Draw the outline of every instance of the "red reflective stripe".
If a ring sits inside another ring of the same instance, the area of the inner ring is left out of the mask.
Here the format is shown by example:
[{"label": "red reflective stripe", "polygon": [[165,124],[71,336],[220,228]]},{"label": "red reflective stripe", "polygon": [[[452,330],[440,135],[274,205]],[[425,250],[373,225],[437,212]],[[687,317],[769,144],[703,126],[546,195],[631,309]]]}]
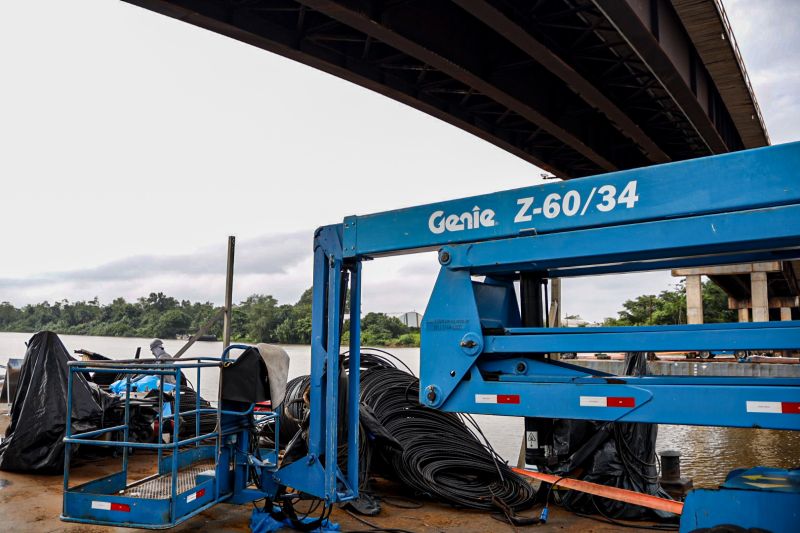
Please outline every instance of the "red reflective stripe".
[{"label": "red reflective stripe", "polygon": [[264,402],[259,402],[255,404],[254,410],[257,411],[271,411],[271,401],[262,401]]},{"label": "red reflective stripe", "polygon": [[631,397],[607,397],[607,407],[635,407],[635,398]]},{"label": "red reflective stripe", "polygon": [[497,404],[520,404],[520,395],[497,395]]},{"label": "red reflective stripe", "polygon": [[115,511],[130,512],[130,506],[126,504],[115,503],[111,503],[110,511]]},{"label": "red reflective stripe", "polygon": [[203,497],[205,494],[205,489],[201,489],[196,493],[196,497],[199,498]]},{"label": "red reflective stripe", "polygon": [[786,414],[800,414],[800,402],[781,402],[781,413]]}]

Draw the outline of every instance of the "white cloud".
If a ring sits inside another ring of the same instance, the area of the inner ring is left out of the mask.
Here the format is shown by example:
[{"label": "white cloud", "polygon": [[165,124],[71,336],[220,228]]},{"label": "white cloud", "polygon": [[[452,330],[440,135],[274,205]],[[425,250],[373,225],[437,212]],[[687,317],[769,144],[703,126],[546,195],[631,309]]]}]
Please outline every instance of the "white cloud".
[{"label": "white cloud", "polygon": [[726,0],[724,4],[765,121],[773,144],[800,140],[800,130],[796,127],[800,116],[800,64],[796,52],[800,47],[800,35],[797,31],[797,24],[800,19],[800,3],[795,0]]}]

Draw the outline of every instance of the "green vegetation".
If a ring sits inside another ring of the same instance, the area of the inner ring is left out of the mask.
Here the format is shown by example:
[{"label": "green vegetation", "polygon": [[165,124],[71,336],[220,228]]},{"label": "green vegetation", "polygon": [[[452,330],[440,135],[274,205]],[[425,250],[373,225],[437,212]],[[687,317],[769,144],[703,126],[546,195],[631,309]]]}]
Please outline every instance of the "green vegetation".
[{"label": "green vegetation", "polygon": [[[362,329],[361,340],[363,346],[383,346],[412,347],[420,345],[420,333],[418,329],[406,327],[398,318],[388,316],[382,313],[368,313],[362,320],[361,325]],[[349,319],[344,324],[345,333],[343,337],[343,342],[349,342]]]},{"label": "green vegetation", "polygon": [[[623,310],[618,312],[618,318],[605,318],[604,325],[612,326],[627,326],[686,324],[686,305],[685,286],[682,282],[675,285],[674,288],[663,291],[658,295],[643,295],[623,303]],[[713,282],[707,280],[702,285],[704,323],[736,322],[736,312],[727,308],[727,295]]]},{"label": "green vegetation", "polygon": [[[69,302],[65,300],[51,304],[47,302],[17,308],[7,302],[0,303],[0,331],[16,331],[27,332],[49,330],[62,334],[92,335],[126,337],[147,337],[170,338],[195,332],[219,309],[209,302],[202,303],[178,300],[158,292],[131,302],[118,298],[103,306],[96,298],[90,301]],[[232,337],[237,341],[294,344],[309,344],[311,339],[311,289],[307,289],[295,305],[281,304],[271,295],[252,295],[234,307],[232,317]],[[362,343],[366,345],[389,346],[419,346],[419,331],[405,326],[399,319],[379,313],[369,313],[362,320]],[[221,338],[221,324],[217,323],[209,332]]]},{"label": "green vegetation", "polygon": [[[103,306],[96,298],[89,301],[70,302],[65,300],[51,304],[47,302],[17,308],[7,302],[0,303],[0,331],[17,331],[26,332],[49,330],[64,334],[134,337],[170,338],[195,332],[219,309],[209,302],[202,303],[178,300],[158,292],[131,302],[118,298]],[[272,295],[253,295],[233,307],[232,336],[237,341],[291,344],[309,344],[311,339],[311,319],[312,291],[308,288],[295,304],[280,304]],[[625,302],[617,318],[607,318],[603,324],[620,326],[686,324],[686,300],[683,282],[657,295],[643,295]],[[406,327],[398,318],[379,313],[368,313],[362,320],[362,344],[366,346],[420,346],[419,329]],[[727,309],[727,295],[710,280],[702,284],[705,323],[736,321],[735,311]],[[343,344],[349,343],[349,321],[344,322]],[[209,332],[221,338],[221,324],[217,323]]]}]

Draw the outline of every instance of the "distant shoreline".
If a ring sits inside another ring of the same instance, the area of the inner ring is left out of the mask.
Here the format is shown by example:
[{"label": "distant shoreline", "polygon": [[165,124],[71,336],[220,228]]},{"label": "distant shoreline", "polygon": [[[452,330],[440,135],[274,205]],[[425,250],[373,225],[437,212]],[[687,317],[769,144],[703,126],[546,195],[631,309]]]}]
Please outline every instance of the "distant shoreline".
[{"label": "distant shoreline", "polygon": [[[23,333],[33,331],[52,331],[60,335],[74,335],[172,340],[200,331],[220,339],[223,334],[219,307],[210,302],[194,302],[176,299],[161,292],[153,292],[132,302],[119,297],[103,305],[97,298],[87,301],[48,301],[17,307],[8,302],[0,302],[0,331],[11,333]],[[309,287],[294,304],[281,304],[272,295],[254,294],[232,307],[231,337],[239,342],[307,345],[311,342],[312,307],[312,291]],[[410,327],[395,316],[371,312],[361,317],[362,343],[386,347],[419,346],[419,329]],[[349,328],[347,319],[343,326],[343,345],[346,341]]]},{"label": "distant shoreline", "polygon": [[[99,335],[76,333],[64,333],[57,331],[52,331],[60,336],[95,338],[120,339],[141,340],[145,348],[155,337],[132,336],[118,335]],[[383,349],[388,348],[419,348],[419,344],[413,345],[405,345],[383,344],[370,343],[366,345],[362,342],[362,348],[374,347]],[[35,334],[37,331],[4,330],[0,330],[0,334],[20,334],[29,337]],[[266,344],[273,344],[283,346],[311,347],[311,343],[271,342],[266,342]],[[231,339],[232,343],[257,344],[261,341],[254,341],[246,339]],[[188,339],[167,338],[162,340],[166,342],[185,343]],[[195,343],[212,344],[217,343],[221,344],[223,340],[219,339],[214,341],[200,340]],[[343,349],[347,348],[349,343],[343,340],[341,345]]]}]

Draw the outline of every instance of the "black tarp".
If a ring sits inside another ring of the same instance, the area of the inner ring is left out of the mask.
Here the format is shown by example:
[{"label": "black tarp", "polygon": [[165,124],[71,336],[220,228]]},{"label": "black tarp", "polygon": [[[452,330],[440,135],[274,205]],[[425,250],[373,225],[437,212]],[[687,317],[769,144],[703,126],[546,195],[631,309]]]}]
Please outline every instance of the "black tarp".
[{"label": "black tarp", "polygon": [[270,392],[268,386],[267,367],[257,348],[250,347],[242,353],[239,357],[222,368],[221,373],[221,399],[246,403],[256,403],[270,400]]},{"label": "black tarp", "polygon": [[[74,360],[55,333],[45,331],[34,334],[30,339],[20,374],[19,383],[10,414],[11,420],[4,439],[0,445],[0,470],[46,473],[57,473],[63,471],[64,447],[62,440],[65,435],[66,421],[68,362]],[[73,382],[72,424],[73,433],[89,431],[103,427],[103,412],[117,401],[115,397],[101,391],[97,385],[89,382],[80,374],[75,374]]]},{"label": "black tarp", "polygon": [[[560,420],[556,422],[553,434],[554,447],[560,449],[558,464],[548,469],[553,473],[566,477],[578,477],[583,480],[609,486],[617,487],[665,498],[670,498],[658,483],[658,470],[655,447],[658,424]],[[592,514],[597,513],[617,519],[641,519],[668,518],[669,514],[614,500],[594,496],[577,491],[568,491],[561,502],[571,511]],[[634,352],[626,355],[624,375],[639,376],[648,375],[646,352]]]}]

